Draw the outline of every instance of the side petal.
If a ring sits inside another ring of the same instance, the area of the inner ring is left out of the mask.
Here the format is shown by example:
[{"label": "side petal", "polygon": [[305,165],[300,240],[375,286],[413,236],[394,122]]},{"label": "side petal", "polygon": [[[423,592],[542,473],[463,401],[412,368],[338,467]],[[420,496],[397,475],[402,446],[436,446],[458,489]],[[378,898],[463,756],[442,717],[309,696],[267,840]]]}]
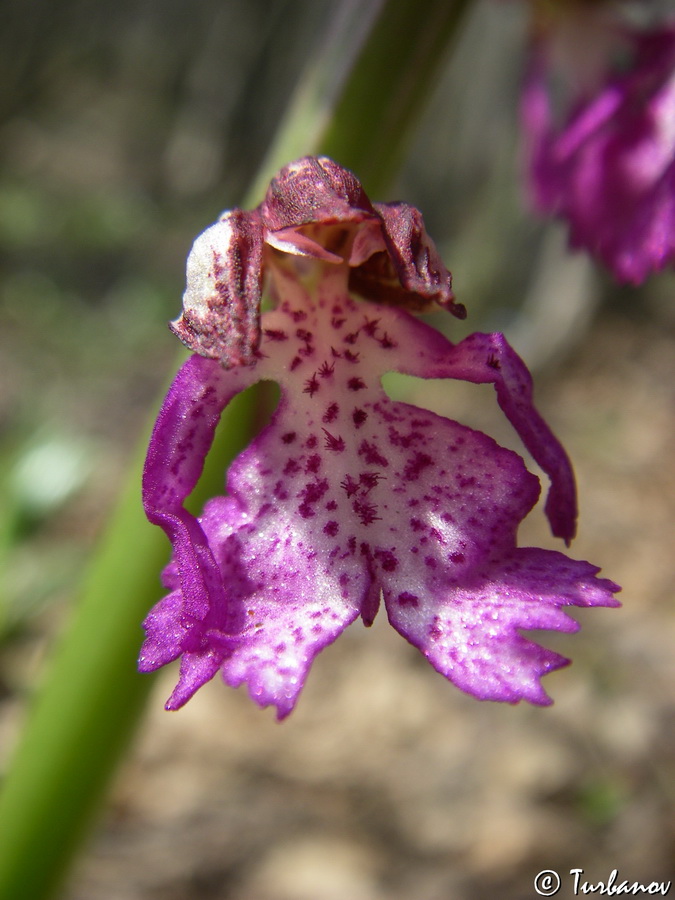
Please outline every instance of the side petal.
[{"label": "side petal", "polygon": [[429,378],[453,378],[475,383],[494,383],[499,404],[530,453],[548,476],[551,482],[545,508],[553,534],[564,539],[568,545],[576,533],[577,504],[574,474],[568,456],[559,442],[534,406],[532,379],[527,367],[501,334],[474,333],[456,345],[435,343],[434,349],[441,351],[438,355],[427,353],[412,357],[409,364],[399,370],[408,374]]},{"label": "side petal", "polygon": [[585,562],[574,561],[557,552],[526,548],[486,565],[483,570],[464,582],[439,584],[435,595],[416,598],[415,604],[397,602],[393,593],[384,592],[390,622],[403,636],[419,649],[437,670],[463,690],[481,699],[517,702],[522,699],[543,706],[551,702],[539,681],[541,676],[569,663],[564,657],[525,638],[518,632],[522,629],[549,629],[564,632],[578,631],[578,624],[561,610],[562,606],[619,606],[612,594],[619,588],[610,581],[596,577],[598,569]]},{"label": "side petal", "polygon": [[198,481],[222,411],[232,397],[257,379],[254,368],[244,367],[225,372],[216,361],[193,356],[180,369],[166,397],[153,430],[145,463],[143,479],[143,504],[148,519],[163,528],[173,545],[175,563],[179,576],[186,612],[198,618],[205,616],[210,597],[223,595],[222,581],[203,531],[196,518],[185,509],[183,503]]},{"label": "side petal", "polygon": [[204,356],[219,359],[225,368],[252,363],[260,340],[260,303],[261,297],[263,233],[258,212],[235,209],[224,214],[218,222],[206,230],[196,239],[187,261],[187,286],[184,294],[182,315],[169,326],[189,349]]}]

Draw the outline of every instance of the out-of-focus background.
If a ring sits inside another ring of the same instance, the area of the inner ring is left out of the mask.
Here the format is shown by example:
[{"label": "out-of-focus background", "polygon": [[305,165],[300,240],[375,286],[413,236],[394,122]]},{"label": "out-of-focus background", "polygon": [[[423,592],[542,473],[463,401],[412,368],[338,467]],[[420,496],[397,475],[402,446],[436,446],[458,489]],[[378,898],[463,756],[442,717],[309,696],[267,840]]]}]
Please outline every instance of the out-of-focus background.
[{"label": "out-of-focus background", "polygon": [[[534,897],[533,878],[542,868],[561,871],[564,896],[572,896],[569,869],[582,868],[588,881],[607,880],[611,871],[644,883],[675,878],[675,553],[675,277],[666,272],[639,290],[619,289],[583,256],[567,254],[564,230],[529,215],[520,176],[516,109],[526,22],[520,4],[477,3],[415,137],[392,195],[419,206],[455,277],[457,295],[470,311],[468,323],[433,321],[458,338],[471,330],[504,329],[536,374],[538,403],[575,460],[581,499],[580,531],[570,554],[593,561],[623,586],[624,609],[577,612],[582,633],[544,639],[575,662],[545,682],[556,703],[549,710],[478,703],[447,683],[381,619],[369,631],[356,624],[317,660],[297,710],[282,726],[245,696],[213,682],[176,715],[162,711],[175,671],[160,676],[143,727],[63,900],[469,900]],[[293,86],[329,20],[333,3],[308,0],[121,0],[113,5],[84,0],[9,0],[0,13],[0,548],[3,566],[0,620],[0,768],[6,766],[29,694],[125,475],[137,438],[156,412],[162,388],[175,365],[176,346],[164,323],[179,312],[186,254],[194,236],[243,195],[271,139]],[[390,391],[484,430],[518,450],[488,388],[390,379]],[[522,543],[556,548],[537,510],[522,529]]]}]

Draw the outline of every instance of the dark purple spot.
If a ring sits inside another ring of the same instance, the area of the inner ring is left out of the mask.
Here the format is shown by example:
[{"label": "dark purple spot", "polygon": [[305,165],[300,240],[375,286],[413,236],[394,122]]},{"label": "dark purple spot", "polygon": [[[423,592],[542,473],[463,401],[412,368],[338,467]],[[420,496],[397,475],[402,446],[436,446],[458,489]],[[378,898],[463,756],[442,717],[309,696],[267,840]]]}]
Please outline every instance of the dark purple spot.
[{"label": "dark purple spot", "polygon": [[316,514],[313,505],[317,502],[324,496],[328,489],[328,481],[324,479],[320,481],[308,482],[298,496],[304,500],[299,507],[298,511],[303,518],[308,518],[312,517]]},{"label": "dark purple spot", "polygon": [[326,523],[323,529],[324,533],[332,537],[336,536],[339,530],[339,526],[338,522],[334,521],[330,521]]},{"label": "dark purple spot", "polygon": [[411,444],[424,438],[424,435],[418,431],[412,431],[407,434],[402,433],[392,426],[390,426],[388,433],[388,437],[391,444],[395,446],[400,446],[405,449],[409,448]]},{"label": "dark purple spot", "polygon": [[383,476],[377,472],[364,472],[360,474],[359,479],[360,484],[364,492],[367,493],[371,490],[376,487],[378,483],[384,476]]},{"label": "dark purple spot", "polygon": [[326,441],[325,448],[334,452],[342,452],[345,448],[345,440],[340,436],[336,437],[330,433],[327,429],[323,428],[323,431],[326,437]]},{"label": "dark purple spot", "polygon": [[399,593],[397,600],[400,606],[409,606],[416,609],[419,605],[419,597],[407,591]]},{"label": "dark purple spot", "polygon": [[459,552],[449,554],[449,560],[454,563],[459,564],[465,562],[465,555]]},{"label": "dark purple spot", "polygon": [[273,495],[279,500],[283,500],[287,499],[288,495],[287,491],[285,489],[285,484],[282,480],[276,481],[273,491]]},{"label": "dark purple spot", "polygon": [[284,468],[283,473],[284,475],[289,476],[297,473],[301,468],[297,460],[293,458],[289,458]]},{"label": "dark purple spot", "polygon": [[350,333],[344,336],[343,340],[348,344],[353,345],[356,341],[360,332],[358,331]]},{"label": "dark purple spot", "polygon": [[413,531],[417,532],[425,529],[425,526],[423,522],[417,518],[412,517],[409,521],[410,526]]},{"label": "dark purple spot", "polygon": [[331,320],[331,326],[335,329],[341,328],[345,321],[345,319],[334,316]]},{"label": "dark purple spot", "polygon": [[296,432],[289,432],[281,436],[283,444],[289,444],[296,440]]},{"label": "dark purple spot", "polygon": [[382,456],[375,444],[364,440],[358,448],[358,454],[363,457],[366,463],[372,465],[378,465],[386,468],[389,464],[387,459]]},{"label": "dark purple spot", "polygon": [[363,326],[362,327],[366,334],[372,337],[377,329],[379,323],[379,319],[371,320],[366,318]]},{"label": "dark purple spot", "polygon": [[319,376],[324,378],[328,377],[334,373],[335,364],[324,361],[320,367],[318,371]]},{"label": "dark purple spot", "polygon": [[435,558],[431,556],[427,556],[424,560],[426,566],[430,568],[436,568],[437,564],[437,560]]},{"label": "dark purple spot", "polygon": [[433,465],[433,459],[428,454],[417,452],[413,457],[409,459],[403,472],[404,479],[409,480],[417,480],[423,470]]},{"label": "dark purple spot", "polygon": [[288,336],[283,330],[279,329],[265,329],[263,333],[268,338],[272,341],[278,341],[276,342],[287,340]]},{"label": "dark purple spot", "polygon": [[377,506],[366,501],[366,499],[358,498],[353,501],[352,506],[353,510],[359,518],[361,524],[366,526],[382,518],[377,515]]},{"label": "dark purple spot", "polygon": [[400,421],[400,417],[398,417],[391,410],[392,403],[388,400],[383,404],[377,401],[373,406],[374,410],[387,422]]},{"label": "dark purple spot", "polygon": [[318,380],[315,373],[311,378],[305,381],[305,386],[302,392],[308,394],[311,398],[319,389],[319,385]]},{"label": "dark purple spot", "polygon": [[314,503],[318,501],[324,496],[328,489],[328,482],[325,478],[318,481],[310,482],[306,483],[299,496],[309,503]]},{"label": "dark purple spot", "polygon": [[337,507],[337,502],[334,500],[330,500],[326,505],[326,510],[331,511],[335,510]]},{"label": "dark purple spot", "polygon": [[347,475],[339,485],[344,489],[346,493],[348,498],[349,498],[359,490],[359,484],[353,479],[351,475]]},{"label": "dark purple spot", "polygon": [[342,358],[342,353],[331,346],[331,352],[332,356],[334,359],[338,359]]},{"label": "dark purple spot", "polygon": [[317,446],[318,440],[315,435],[310,435],[306,441],[305,445],[308,449],[312,449]]},{"label": "dark purple spot", "polygon": [[358,391],[366,388],[366,385],[362,378],[354,377],[348,380],[347,385],[348,389],[352,391]]},{"label": "dark purple spot", "polygon": [[498,370],[501,368],[501,364],[499,360],[496,355],[492,354],[487,358],[487,365],[492,368]]},{"label": "dark purple spot", "polygon": [[398,559],[392,551],[386,550],[379,550],[375,552],[375,557],[378,559],[383,570],[388,572],[395,571],[398,566]]},{"label": "dark purple spot", "polygon": [[339,407],[337,403],[333,402],[327,408],[322,420],[325,423],[330,423],[334,421],[337,417],[339,412]]},{"label": "dark purple spot", "polygon": [[361,355],[357,352],[353,352],[347,348],[344,352],[344,359],[352,363],[358,363]]},{"label": "dark purple spot", "polygon": [[321,462],[321,457],[317,454],[312,454],[308,459],[306,463],[305,470],[307,473],[311,473],[316,474],[320,468]]},{"label": "dark purple spot", "polygon": [[355,426],[357,428],[361,427],[367,419],[367,414],[364,410],[359,408],[355,408],[352,414],[352,419]]},{"label": "dark purple spot", "polygon": [[440,627],[440,620],[438,616],[434,616],[432,624],[429,628],[428,633],[429,638],[433,640],[437,640],[441,637],[443,633]]},{"label": "dark purple spot", "polygon": [[441,531],[436,528],[429,528],[429,535],[437,540],[440,544],[445,545],[446,541],[444,536]]},{"label": "dark purple spot", "polygon": [[302,310],[295,310],[290,312],[294,322],[299,322],[305,320],[307,317],[307,313]]},{"label": "dark purple spot", "polygon": [[302,360],[299,356],[295,356],[291,362],[290,365],[290,371],[294,371],[302,362]]},{"label": "dark purple spot", "polygon": [[311,342],[313,336],[312,333],[304,329],[300,328],[296,330],[296,337],[302,341],[307,343]]},{"label": "dark purple spot", "polygon": [[355,536],[351,536],[348,540],[348,547],[351,552],[354,553],[356,548],[356,540]]},{"label": "dark purple spot", "polygon": [[380,344],[383,349],[391,349],[397,346],[396,342],[391,339],[385,331],[382,337],[378,339]]}]

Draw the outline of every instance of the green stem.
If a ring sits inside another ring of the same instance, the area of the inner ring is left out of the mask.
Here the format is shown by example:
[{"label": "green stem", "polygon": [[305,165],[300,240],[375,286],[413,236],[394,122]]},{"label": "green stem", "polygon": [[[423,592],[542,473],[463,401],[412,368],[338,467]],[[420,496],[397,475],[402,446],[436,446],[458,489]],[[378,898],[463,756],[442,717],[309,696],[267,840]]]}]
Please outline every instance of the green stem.
[{"label": "green stem", "polygon": [[[169,548],[165,538],[147,523],[141,506],[140,483],[143,456],[148,438],[144,438],[140,454],[131,467],[131,478],[112,518],[83,586],[83,593],[49,668],[46,681],[36,697],[0,801],[0,899],[5,900],[36,900],[54,895],[104,793],[106,786],[137,725],[154,678],[137,672],[136,663],[142,636],[140,625],[151,605],[161,597],[159,573],[168,560]],[[225,459],[237,454],[250,428],[254,407],[244,394],[227,407],[219,431],[219,451]],[[219,473],[214,467],[201,491],[222,492],[222,461]]]},{"label": "green stem", "polygon": [[[0,800],[0,899],[5,900],[46,900],[58,889],[138,722],[153,679],[136,673],[136,659],[142,636],[139,624],[160,595],[159,573],[170,552],[164,536],[145,522],[140,503],[141,453],[130,470],[130,479],[94,560],[81,597],[32,707]],[[259,203],[268,177],[286,162],[304,153],[326,152],[357,171],[369,189],[381,187],[399,161],[406,136],[437,71],[446,47],[468,0],[430,0],[420,8],[419,0],[383,0],[366,4],[358,0],[342,3],[327,46],[319,48],[291,103],[278,138],[245,205]],[[245,442],[254,420],[256,395],[247,395],[229,406],[200,484],[198,499],[221,492],[225,465]]]},{"label": "green stem", "polygon": [[[446,57],[470,4],[470,0],[430,0],[416,4],[403,0],[391,0],[386,5],[386,14],[378,16],[363,52],[359,56],[319,143],[319,149],[356,173],[371,197],[377,200],[392,180],[401,163],[416,120],[433,88]],[[368,140],[355,140],[355,135],[368,136]]]},{"label": "green stem", "polygon": [[281,126],[248,196],[252,205],[259,203],[270,179],[283,164],[307,154],[324,154],[356,172],[372,199],[379,199],[393,178],[402,160],[408,140],[432,90],[451,46],[458,33],[471,0],[428,0],[423,4],[408,0],[348,0],[343,2],[324,43],[310,60],[289,105]]}]

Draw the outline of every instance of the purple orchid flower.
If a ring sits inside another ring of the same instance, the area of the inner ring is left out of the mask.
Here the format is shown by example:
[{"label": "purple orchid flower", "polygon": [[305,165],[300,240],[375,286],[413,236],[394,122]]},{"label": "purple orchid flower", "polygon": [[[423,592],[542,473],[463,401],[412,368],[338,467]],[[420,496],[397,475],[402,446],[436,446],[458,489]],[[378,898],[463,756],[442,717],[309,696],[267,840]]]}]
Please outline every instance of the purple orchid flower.
[{"label": "purple orchid flower", "polygon": [[[555,41],[541,38],[534,43],[522,99],[522,117],[526,140],[527,167],[535,206],[541,212],[555,215],[569,222],[571,246],[588,250],[612,271],[619,281],[637,284],[675,259],[675,22],[647,31],[630,30],[603,19],[601,38],[597,23],[588,21],[608,62],[599,84],[568,89],[562,124],[555,124],[550,83],[557,70],[572,67],[556,66],[552,59]],[[608,65],[612,49],[624,60],[624,69],[617,73]],[[625,69],[626,57],[632,61]]]},{"label": "purple orchid flower", "polygon": [[[494,384],[501,407],[552,483],[546,509],[553,532],[568,542],[575,532],[575,485],[568,458],[533,406],[530,374],[500,334],[474,334],[456,345],[408,312],[437,305],[460,317],[465,310],[454,302],[450,279],[416,209],[401,203],[371,205],[356,177],[327,158],[306,157],[284,168],[272,182],[264,201],[255,211],[230,211],[197,239],[190,256],[183,314],[171,327],[196,354],[183,365],[167,395],[152,436],[144,474],[144,504],[149,519],[164,529],[173,543],[173,559],[163,575],[169,593],[148,615],[139,668],[150,672],[181,656],[180,678],[166,709],[177,709],[219,670],[229,686],[245,684],[256,703],[276,706],[279,719],[292,711],[314,656],[359,616],[370,626],[383,596],[389,620],[438,670],[465,691],[484,699],[549,703],[538,678],[568,661],[520,635],[520,629],[576,630],[579,625],[562,611],[562,606],[613,606],[615,584],[596,578],[597,568],[556,552],[516,546],[516,527],[537,501],[540,485],[518,456],[482,434],[414,406],[390,400],[380,384],[385,372]],[[266,378],[279,382],[282,397],[269,425],[232,464],[227,475],[227,495],[211,499],[197,520],[182,505],[198,479],[221,412],[235,394]],[[265,281],[275,308],[258,316]]]}]

